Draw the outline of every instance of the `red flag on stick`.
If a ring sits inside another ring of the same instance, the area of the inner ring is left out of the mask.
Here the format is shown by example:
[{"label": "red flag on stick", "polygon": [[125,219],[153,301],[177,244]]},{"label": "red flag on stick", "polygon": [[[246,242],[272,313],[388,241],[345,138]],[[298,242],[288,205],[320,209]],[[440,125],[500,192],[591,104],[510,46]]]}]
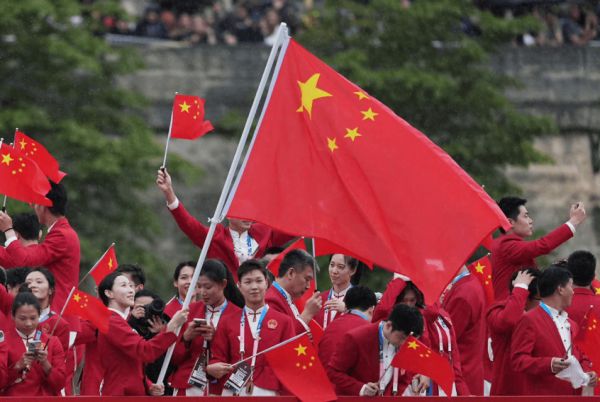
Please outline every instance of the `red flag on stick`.
[{"label": "red flag on stick", "polygon": [[318,402],[319,401],[332,401],[337,399],[332,385],[329,381],[326,373],[308,336],[307,334],[297,340],[265,354],[271,368],[279,380],[288,390],[302,401]]},{"label": "red flag on stick", "polygon": [[188,95],[184,95],[176,94],[174,100],[172,112],[172,117],[171,136],[174,138],[193,140],[213,130],[212,122],[204,120],[204,108],[205,100],[196,96]]},{"label": "red flag on stick", "polygon": [[448,360],[439,354],[433,351],[414,337],[409,336],[394,357],[391,363],[393,367],[404,369],[411,372],[421,374],[429,377],[439,385],[447,395],[451,395],[454,381],[454,371]]},{"label": "red flag on stick", "polygon": [[91,322],[97,327],[100,332],[107,333],[109,328],[109,319],[111,315],[111,311],[98,299],[78,289],[71,297],[68,302],[65,311],[65,315],[74,315]]},{"label": "red flag on stick", "polygon": [[436,300],[455,273],[488,235],[499,226],[510,227],[503,213],[487,193],[440,148],[381,103],[329,67],[291,39],[288,47],[257,137],[228,213],[230,217],[258,221],[285,232],[328,241],[350,251],[360,259],[409,276],[424,291],[426,300]]},{"label": "red flag on stick", "polygon": [[59,163],[42,144],[34,140],[22,132],[17,130],[15,136],[14,142],[16,147],[26,156],[37,163],[39,167],[47,177],[55,183],[59,183],[67,174],[59,170]]},{"label": "red flag on stick", "polygon": [[34,161],[28,158],[17,149],[2,142],[0,149],[0,194],[25,202],[48,206],[52,206],[52,202],[44,196],[50,191],[50,184],[47,178]]},{"label": "red flag on stick", "polygon": [[486,301],[488,305],[494,302],[494,291],[492,283],[492,268],[491,261],[488,254],[469,265],[468,268],[471,274],[477,277],[483,288],[486,296]]},{"label": "red flag on stick", "polygon": [[90,271],[89,273],[93,278],[97,286],[101,282],[104,277],[116,269],[118,265],[115,248],[113,243],[107,250]]}]

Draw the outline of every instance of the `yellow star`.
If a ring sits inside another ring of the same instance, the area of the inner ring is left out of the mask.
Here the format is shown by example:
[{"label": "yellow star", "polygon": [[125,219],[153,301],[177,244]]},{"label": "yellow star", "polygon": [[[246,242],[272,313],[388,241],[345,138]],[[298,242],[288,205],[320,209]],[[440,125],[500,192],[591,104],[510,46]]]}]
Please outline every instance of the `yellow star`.
[{"label": "yellow star", "polygon": [[359,100],[368,99],[370,98],[365,93],[361,91],[358,91],[353,93],[356,94],[358,96]]},{"label": "yellow star", "polygon": [[295,348],[293,349],[297,351],[297,354],[298,356],[303,355],[307,355],[306,351],[307,347],[306,346],[302,346],[302,344],[299,344],[297,348]]},{"label": "yellow star", "polygon": [[81,297],[77,292],[75,295],[74,293],[73,299],[78,303],[80,302],[81,298]]},{"label": "yellow star", "polygon": [[113,261],[111,257],[108,262],[108,266],[110,270],[111,269],[112,270],[113,265]]},{"label": "yellow star", "polygon": [[346,129],[347,132],[344,138],[349,138],[354,142],[356,138],[362,136],[358,131],[358,127],[357,127],[353,129]]},{"label": "yellow star", "polygon": [[3,154],[2,157],[2,163],[6,164],[8,167],[13,160],[15,160],[11,157],[10,153],[6,154]]},{"label": "yellow star", "polygon": [[328,143],[328,147],[332,153],[337,149],[339,148],[337,144],[336,143],[336,139],[335,137],[333,138],[327,138]]},{"label": "yellow star", "polygon": [[596,295],[600,295],[600,288],[594,288],[595,292]]},{"label": "yellow star", "polygon": [[476,266],[475,265],[475,269],[478,273],[483,274],[484,272],[485,266],[478,262]]},{"label": "yellow star", "polygon": [[190,110],[191,105],[188,105],[185,101],[181,104],[179,104],[181,110],[179,111],[189,113],[189,108]]},{"label": "yellow star", "polygon": [[21,150],[24,150],[27,144],[27,142],[23,139],[21,139],[21,141],[19,143],[21,147]]},{"label": "yellow star", "polygon": [[412,349],[416,350],[419,346],[417,342],[415,341],[410,341],[408,344],[408,348],[411,349]]},{"label": "yellow star", "polygon": [[298,81],[301,92],[301,106],[297,110],[297,112],[302,112],[305,110],[308,112],[309,118],[312,118],[312,110],[313,102],[318,99],[332,96],[331,94],[317,87],[317,85],[320,75],[319,73],[314,73],[305,83]]},{"label": "yellow star", "polygon": [[369,109],[365,111],[361,111],[361,112],[363,115],[363,120],[369,120],[374,121],[376,116],[379,114],[375,112],[370,108]]}]

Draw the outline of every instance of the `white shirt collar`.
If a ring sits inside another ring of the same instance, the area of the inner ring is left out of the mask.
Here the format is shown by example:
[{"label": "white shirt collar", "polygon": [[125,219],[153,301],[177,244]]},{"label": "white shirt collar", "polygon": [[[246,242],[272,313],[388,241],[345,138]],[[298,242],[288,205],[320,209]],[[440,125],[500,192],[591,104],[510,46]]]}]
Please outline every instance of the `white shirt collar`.
[{"label": "white shirt collar", "polygon": [[349,289],[353,286],[352,285],[350,282],[347,287],[341,291],[339,292],[335,292],[334,288],[332,286],[332,291],[334,296],[338,295],[342,297],[344,297]]},{"label": "white shirt collar", "polygon": [[129,315],[129,308],[127,308],[125,312],[122,312],[116,309],[112,308],[107,308],[110,310],[115,312],[125,320],[127,320]]},{"label": "white shirt collar", "polygon": [[58,219],[48,227],[47,233],[49,233],[58,221],[60,219]]},{"label": "white shirt collar", "polygon": [[48,307],[41,310],[40,313],[40,319],[44,318],[48,318],[48,317],[50,313],[50,306],[48,306]]},{"label": "white shirt collar", "polygon": [[15,327],[15,329],[18,334],[23,340],[32,339],[34,338],[36,331],[35,329],[29,336],[28,336],[23,333],[17,329]]}]

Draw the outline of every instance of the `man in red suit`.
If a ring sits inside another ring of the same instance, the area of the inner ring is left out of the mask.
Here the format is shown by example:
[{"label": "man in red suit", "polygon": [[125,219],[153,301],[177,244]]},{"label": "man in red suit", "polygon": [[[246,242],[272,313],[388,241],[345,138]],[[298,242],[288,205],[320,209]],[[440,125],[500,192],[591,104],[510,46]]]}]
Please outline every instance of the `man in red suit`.
[{"label": "man in red suit", "polygon": [[299,334],[309,329],[308,325],[313,318],[320,310],[322,306],[322,300],[318,291],[313,294],[306,302],[302,313],[300,313],[294,302],[303,296],[305,292],[309,289],[311,281],[314,279],[315,269],[315,262],[313,257],[309,255],[305,250],[295,249],[288,252],[284,257],[279,267],[278,276],[266,293],[266,302],[274,309],[290,317],[294,322],[295,332]]},{"label": "man in red suit", "polygon": [[[390,364],[398,349],[410,334],[416,337],[421,336],[423,329],[423,317],[417,308],[398,303],[393,309],[388,319],[379,323],[363,325],[346,333],[338,344],[326,369],[330,380],[335,386],[337,395],[366,396],[401,394],[410,381],[405,375],[399,376],[397,369],[392,368]],[[420,388],[428,387],[428,382],[423,376],[416,376]]]},{"label": "man in red suit", "polygon": [[[294,237],[274,230],[265,225],[249,221],[230,218],[228,227],[219,224],[216,229],[207,257],[219,259],[224,262],[237,280],[237,270],[240,264],[248,259],[263,257],[266,249],[272,246],[280,246],[293,239]],[[163,193],[167,202],[167,206],[180,229],[186,234],[191,241],[199,247],[203,247],[208,231],[207,227],[194,218],[185,208],[175,194],[170,176],[165,169],[159,169],[156,182],[158,187]]]},{"label": "man in red suit", "polygon": [[12,219],[5,212],[0,212],[0,229],[4,232],[6,237],[5,250],[8,257],[6,268],[29,266],[42,266],[48,268],[56,278],[56,292],[53,299],[51,308],[56,311],[61,310],[72,287],[77,287],[79,278],[80,250],[79,238],[65,216],[67,204],[67,192],[61,184],[51,183],[51,191],[45,196],[52,201],[53,207],[34,205],[34,210],[40,223],[48,228],[47,236],[40,244],[36,245],[23,246],[18,240],[12,226]]},{"label": "man in red suit", "polygon": [[467,268],[463,267],[461,273],[453,280],[450,288],[444,297],[443,306],[450,316],[454,326],[461,362],[461,366],[470,394],[479,396],[483,395],[484,375],[484,367],[482,355],[486,345],[485,315],[485,296],[483,288],[477,278],[470,274]]},{"label": "man in red suit", "polygon": [[595,309],[596,313],[600,313],[600,298],[592,288],[591,284],[595,277],[596,259],[593,254],[587,251],[581,250],[572,253],[568,258],[567,266],[573,277],[573,283],[574,293],[572,303],[566,310],[572,320],[581,326],[586,313],[591,309]]},{"label": "man in red suit", "polygon": [[351,330],[366,325],[370,324],[374,308],[377,304],[377,299],[373,291],[366,287],[358,285],[350,288],[347,292],[344,298],[344,302],[348,311],[329,324],[325,330],[319,343],[318,354],[323,367],[327,367],[335,350],[345,334]]},{"label": "man in red suit", "polygon": [[513,333],[511,344],[511,357],[513,369],[523,377],[522,395],[581,395],[581,389],[574,389],[570,382],[559,379],[555,375],[570,365],[568,358],[573,357],[579,361],[583,369],[590,376],[587,386],[596,387],[597,379],[596,373],[590,370],[590,363],[581,353],[576,345],[572,342],[577,332],[577,324],[569,319],[565,310],[571,303],[573,296],[573,282],[570,272],[564,267],[557,265],[552,265],[544,271],[538,280],[538,288],[542,299],[539,306],[526,313],[517,325]]},{"label": "man in red suit", "polygon": [[526,270],[518,271],[513,274],[513,280],[511,284],[511,295],[506,299],[498,301],[489,307],[486,315],[489,332],[492,342],[493,353],[494,359],[490,395],[520,395],[523,379],[522,374],[514,372],[511,365],[511,344],[512,334],[517,324],[526,311],[533,309],[539,305],[539,293],[537,287],[537,279],[540,274],[539,270],[533,268]]},{"label": "man in red suit", "polygon": [[512,273],[519,270],[536,266],[535,258],[549,253],[573,236],[577,226],[585,220],[586,214],[583,203],[579,202],[571,207],[569,220],[542,238],[532,241],[523,240],[533,234],[533,220],[529,215],[525,205],[527,200],[516,197],[504,197],[497,203],[512,225],[512,229],[493,241],[491,249],[492,281],[496,300],[502,300],[509,295],[508,287]]}]

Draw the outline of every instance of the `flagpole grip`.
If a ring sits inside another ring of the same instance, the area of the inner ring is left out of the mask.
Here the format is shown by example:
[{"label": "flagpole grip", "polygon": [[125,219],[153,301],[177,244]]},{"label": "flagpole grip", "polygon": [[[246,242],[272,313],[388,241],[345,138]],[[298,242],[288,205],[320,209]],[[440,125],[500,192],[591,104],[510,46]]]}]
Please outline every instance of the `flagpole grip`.
[{"label": "flagpole grip", "polygon": [[[165,147],[163,162],[161,166],[161,169],[165,169],[166,167],[168,152],[171,136],[173,117],[173,111],[171,111],[170,121],[168,135]],[[177,92],[174,94],[177,95]]]},{"label": "flagpole grip", "polygon": [[[56,330],[61,318],[63,317],[65,311],[67,306],[70,301],[73,294],[75,290],[75,287],[72,287],[71,291],[70,291],[66,300],[62,308],[58,318],[55,323],[51,331],[48,336],[51,337],[54,335],[55,331]],[[43,350],[46,350],[48,346],[49,342],[44,346]]]}]

